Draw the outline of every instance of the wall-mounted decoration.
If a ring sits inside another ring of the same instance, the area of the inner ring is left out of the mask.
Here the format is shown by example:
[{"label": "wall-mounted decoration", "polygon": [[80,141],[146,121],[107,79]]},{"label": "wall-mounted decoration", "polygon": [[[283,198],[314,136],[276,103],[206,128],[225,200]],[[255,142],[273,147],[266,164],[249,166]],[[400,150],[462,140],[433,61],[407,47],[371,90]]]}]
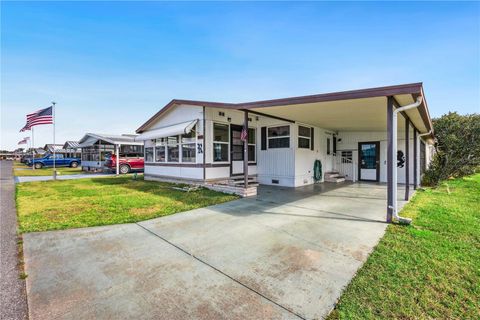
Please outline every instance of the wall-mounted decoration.
[{"label": "wall-mounted decoration", "polygon": [[397,167],[399,168],[403,168],[405,164],[405,158],[404,154],[402,150],[398,150],[397,153]]},{"label": "wall-mounted decoration", "polygon": [[203,145],[202,143],[198,143],[197,146],[197,152],[198,154],[202,154],[203,152]]}]

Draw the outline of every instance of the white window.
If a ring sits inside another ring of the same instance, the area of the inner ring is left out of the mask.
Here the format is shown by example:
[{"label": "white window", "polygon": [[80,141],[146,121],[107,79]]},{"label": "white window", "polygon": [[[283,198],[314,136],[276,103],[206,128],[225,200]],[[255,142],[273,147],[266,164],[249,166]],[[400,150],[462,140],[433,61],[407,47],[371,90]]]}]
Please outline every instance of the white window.
[{"label": "white window", "polygon": [[191,129],[190,133],[182,135],[165,137],[166,138],[159,138],[155,140],[155,162],[190,163],[196,163],[196,133],[195,129]]},{"label": "white window", "polygon": [[165,162],[166,160],[166,138],[159,138],[161,139],[156,139],[155,148],[155,161],[158,162]]},{"label": "white window", "polygon": [[213,132],[213,162],[225,162],[229,161],[229,156],[228,152],[229,144],[229,125],[226,124],[214,123]]},{"label": "white window", "polygon": [[181,135],[182,160],[182,162],[187,163],[195,163],[196,161],[196,132],[195,130],[191,130],[188,134]]},{"label": "white window", "polygon": [[298,148],[310,149],[311,147],[311,132],[312,128],[303,126],[299,126],[298,129]]},{"label": "white window", "polygon": [[269,149],[280,148],[289,148],[290,146],[290,127],[289,125],[285,125],[283,126],[269,127],[267,131],[269,133],[267,134],[268,140],[268,147]]},{"label": "white window", "polygon": [[145,149],[145,162],[153,162],[153,147],[148,147],[146,148]]},{"label": "white window", "polygon": [[180,151],[179,140],[179,136],[171,136],[166,138],[167,146],[167,156],[168,162],[179,162],[180,160]]},{"label": "white window", "polygon": [[249,128],[248,131],[248,161],[251,162],[255,162],[256,160],[256,130],[253,128]]}]

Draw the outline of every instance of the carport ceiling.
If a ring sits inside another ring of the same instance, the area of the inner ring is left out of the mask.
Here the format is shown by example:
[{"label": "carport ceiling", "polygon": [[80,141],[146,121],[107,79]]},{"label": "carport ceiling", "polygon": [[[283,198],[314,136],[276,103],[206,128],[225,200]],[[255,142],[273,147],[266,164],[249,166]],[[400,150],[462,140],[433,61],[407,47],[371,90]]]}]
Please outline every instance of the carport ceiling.
[{"label": "carport ceiling", "polygon": [[[334,131],[387,131],[387,97],[374,97],[368,98],[344,100],[277,106],[249,109],[265,114],[296,121],[302,123],[313,125],[326,129]],[[418,110],[410,110],[407,114],[418,129],[423,132],[427,131]],[[401,105],[406,105],[414,101],[411,95],[394,96]],[[404,118],[399,115],[398,128],[401,131],[404,127]]]}]

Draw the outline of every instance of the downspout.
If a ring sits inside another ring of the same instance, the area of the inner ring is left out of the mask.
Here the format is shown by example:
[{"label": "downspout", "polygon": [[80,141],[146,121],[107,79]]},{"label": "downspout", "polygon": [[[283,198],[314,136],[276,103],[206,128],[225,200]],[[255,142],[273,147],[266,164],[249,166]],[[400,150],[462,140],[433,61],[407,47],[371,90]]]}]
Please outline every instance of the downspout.
[{"label": "downspout", "polygon": [[[393,144],[392,148],[393,158],[393,162],[396,163],[397,147],[397,125],[398,113],[411,109],[416,108],[421,105],[423,99],[421,95],[417,99],[417,101],[411,104],[398,108],[393,111],[392,126],[392,132]],[[412,220],[408,218],[398,216],[397,190],[397,167],[392,162],[393,167],[394,166],[392,178],[393,182],[392,184],[393,190],[393,207],[391,208],[393,212],[393,219],[401,223],[410,224]]]},{"label": "downspout", "polygon": [[[417,135],[417,141],[414,142],[417,143],[418,153],[420,153],[420,145],[421,137],[431,135],[432,131],[433,130],[431,130],[426,133],[420,134]],[[418,163],[416,159],[415,164],[418,165],[416,164],[420,165],[420,157],[418,157]],[[421,180],[421,178],[419,174],[417,177],[417,179]],[[420,173],[418,169],[418,174]],[[419,184],[420,186],[420,183]]]}]

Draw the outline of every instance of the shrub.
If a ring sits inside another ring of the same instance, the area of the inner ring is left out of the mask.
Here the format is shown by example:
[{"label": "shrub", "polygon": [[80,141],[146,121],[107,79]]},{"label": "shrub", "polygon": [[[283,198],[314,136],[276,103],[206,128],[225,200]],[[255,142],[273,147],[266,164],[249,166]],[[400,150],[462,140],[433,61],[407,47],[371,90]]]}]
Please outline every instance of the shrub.
[{"label": "shrub", "polygon": [[436,141],[435,144],[436,153],[434,155],[429,167],[424,173],[422,184],[434,186],[442,180],[454,177],[460,177],[478,172],[480,167],[480,114],[459,115],[457,112],[451,112],[433,120],[434,133]]}]

